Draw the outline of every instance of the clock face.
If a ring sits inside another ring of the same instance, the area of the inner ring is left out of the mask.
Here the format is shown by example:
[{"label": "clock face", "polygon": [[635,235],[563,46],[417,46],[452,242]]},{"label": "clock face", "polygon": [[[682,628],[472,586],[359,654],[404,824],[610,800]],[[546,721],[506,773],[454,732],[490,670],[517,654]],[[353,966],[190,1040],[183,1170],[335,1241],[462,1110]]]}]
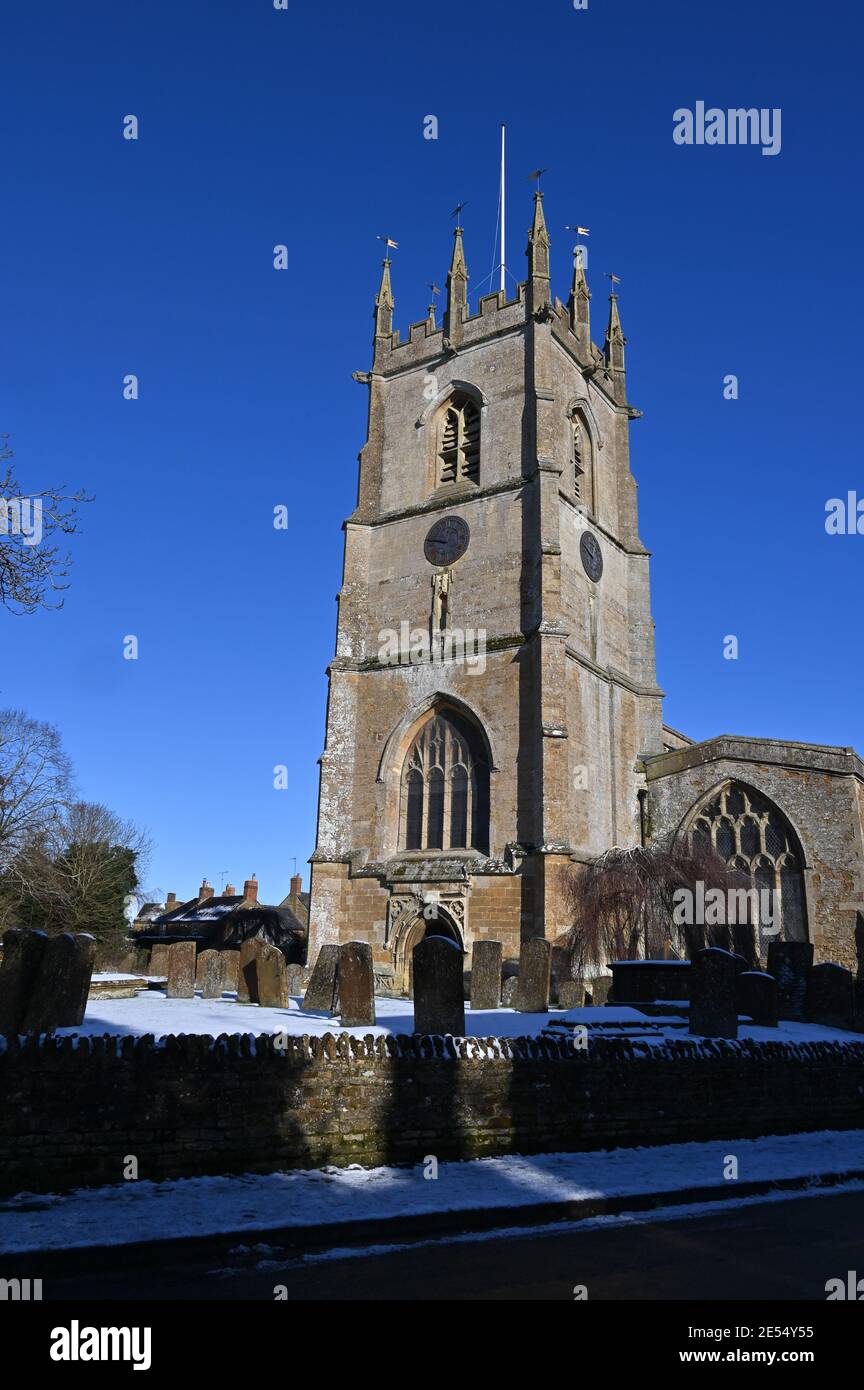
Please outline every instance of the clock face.
[{"label": "clock face", "polygon": [[424,542],[424,554],[429,563],[437,567],[450,566],[463,556],[467,549],[470,537],[469,525],[459,516],[440,518],[430,529]]},{"label": "clock face", "polygon": [[603,571],[603,555],[596,537],[590,531],[584,531],[581,537],[580,544],[580,553],[584,569],[589,578],[596,584],[600,579]]}]

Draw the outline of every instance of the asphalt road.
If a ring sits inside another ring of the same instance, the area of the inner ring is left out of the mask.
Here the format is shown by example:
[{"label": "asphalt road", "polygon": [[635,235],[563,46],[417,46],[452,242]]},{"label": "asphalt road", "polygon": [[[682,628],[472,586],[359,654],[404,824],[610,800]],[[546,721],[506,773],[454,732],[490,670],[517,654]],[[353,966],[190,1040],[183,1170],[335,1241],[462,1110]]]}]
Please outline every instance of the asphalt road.
[{"label": "asphalt road", "polygon": [[[288,1300],[573,1300],[575,1286],[586,1286],[588,1300],[813,1300],[825,1303],[825,1282],[857,1269],[864,1276],[864,1193],[835,1194],[825,1194],[716,1211],[698,1217],[587,1227],[570,1226],[559,1234],[438,1241],[360,1258],[338,1258],[265,1250],[238,1255],[236,1237],[203,1255],[164,1245],[144,1264],[130,1266],[122,1259],[70,1275],[45,1275],[43,1299],[273,1300],[276,1286],[284,1287]],[[3,1274],[12,1274],[14,1262],[5,1257]]]}]

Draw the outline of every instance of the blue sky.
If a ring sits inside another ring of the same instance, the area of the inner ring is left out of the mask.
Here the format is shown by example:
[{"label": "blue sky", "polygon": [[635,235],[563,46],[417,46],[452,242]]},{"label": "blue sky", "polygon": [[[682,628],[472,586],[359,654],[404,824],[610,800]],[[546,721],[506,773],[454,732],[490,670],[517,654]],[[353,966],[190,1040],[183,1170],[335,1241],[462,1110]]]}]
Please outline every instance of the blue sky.
[{"label": "blue sky", "polygon": [[[396,238],[396,325],[423,317],[429,282],[446,276],[454,204],[462,199],[472,295],[492,269],[499,121],[509,124],[509,263],[522,279],[534,166],[548,165],[544,187],[556,292],[567,296],[572,222],[588,224],[595,340],[606,322],[606,270],[619,273],[632,402],[646,414],[630,431],[644,540],[653,552],[653,605],[667,721],[698,739],[727,731],[864,747],[860,613],[864,536],[826,536],[825,501],[864,488],[857,405],[860,305],[860,12],[852,6],[791,0],[730,0],[722,6],[599,0],[576,12],[570,0],[469,0],[457,9],[416,3],[291,0],[285,13],[266,0],[99,0],[47,7],[9,0],[1,19],[3,168],[0,430],[10,432],[22,486],[82,485],[97,498],[84,512],[65,609],[26,618],[0,614],[0,700],[58,724],[77,767],[81,793],[147,825],[156,843],[148,883],[181,894],[257,872],[265,901],[285,894],[295,857],[307,880],[342,550],[341,520],[353,509],[367,400],[350,372],[369,367],[372,301],[380,270],[379,232]],[[782,151],[774,158],[748,147],[679,147],[672,141],[673,112],[703,99],[709,106],[782,108]],[[122,399],[125,374],[140,376],[140,399]],[[272,269],[274,244],[288,244],[289,270]],[[123,660],[124,635],[138,635],[140,659]],[[739,636],[739,660],[723,660],[724,635]],[[138,115],[139,140],[121,138],[125,115]],[[740,399],[723,400],[723,378],[738,375]],[[288,790],[273,789],[273,765],[288,765]],[[425,115],[438,116],[438,141],[422,138]],[[273,530],[275,505],[288,506],[288,531]]]}]

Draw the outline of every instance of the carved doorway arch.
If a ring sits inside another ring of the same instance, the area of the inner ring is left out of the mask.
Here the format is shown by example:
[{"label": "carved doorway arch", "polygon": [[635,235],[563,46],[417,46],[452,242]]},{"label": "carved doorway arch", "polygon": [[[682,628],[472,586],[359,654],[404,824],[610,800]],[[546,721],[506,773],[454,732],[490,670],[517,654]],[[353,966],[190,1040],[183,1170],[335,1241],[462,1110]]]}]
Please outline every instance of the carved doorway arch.
[{"label": "carved doorway arch", "polygon": [[453,941],[464,952],[464,945],[461,930],[447,908],[436,903],[431,903],[404,924],[395,943],[395,976],[397,985],[407,997],[413,998],[413,951],[425,936],[441,936]]}]

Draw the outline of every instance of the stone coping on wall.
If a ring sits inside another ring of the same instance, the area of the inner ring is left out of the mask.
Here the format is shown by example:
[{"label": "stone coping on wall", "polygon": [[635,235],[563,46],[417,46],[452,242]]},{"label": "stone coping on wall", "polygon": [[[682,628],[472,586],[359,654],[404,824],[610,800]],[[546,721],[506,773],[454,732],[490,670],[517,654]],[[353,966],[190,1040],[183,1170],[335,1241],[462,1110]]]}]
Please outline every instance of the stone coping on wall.
[{"label": "stone coping on wall", "polygon": [[824,1061],[833,1057],[864,1062],[864,1042],[849,1038],[826,1041],[766,1041],[750,1039],[733,1040],[678,1036],[641,1042],[617,1037],[589,1037],[587,1048],[576,1038],[524,1037],[459,1038],[448,1035],[395,1035],[355,1037],[345,1033],[293,1036],[250,1033],[212,1036],[198,1034],[126,1036],[117,1035],[56,1037],[47,1035],[0,1038],[0,1056],[30,1056],[41,1051],[63,1056],[137,1058],[160,1050],[199,1060],[209,1054],[247,1058],[257,1056],[288,1061],[387,1061],[397,1058],[434,1061],[511,1061],[590,1060],[590,1054],[602,1053],[605,1058],[667,1061],[727,1058],[788,1061]]},{"label": "stone coping on wall", "polygon": [[657,755],[643,757],[640,761],[650,782],[716,761],[751,762],[826,773],[837,776],[853,776],[864,782],[864,763],[853,748],[731,735],[727,734]]}]

